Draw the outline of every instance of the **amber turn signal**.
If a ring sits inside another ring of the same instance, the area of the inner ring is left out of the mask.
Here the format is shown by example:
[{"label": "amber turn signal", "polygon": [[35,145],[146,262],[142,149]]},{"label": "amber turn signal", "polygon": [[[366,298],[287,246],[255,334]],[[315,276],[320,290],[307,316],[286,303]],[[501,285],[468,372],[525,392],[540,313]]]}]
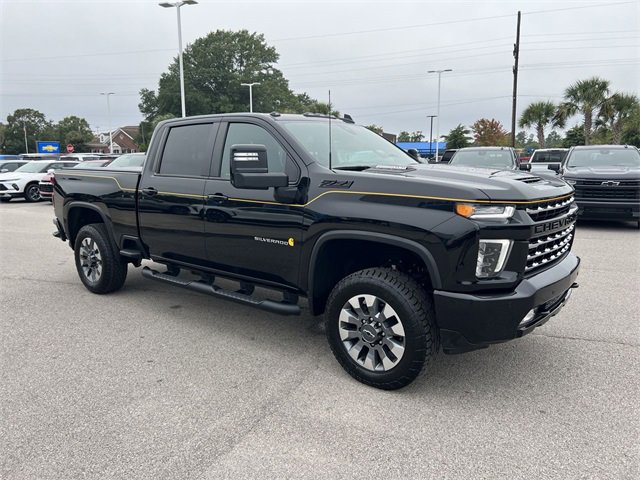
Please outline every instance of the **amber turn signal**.
[{"label": "amber turn signal", "polygon": [[475,207],[471,205],[467,204],[456,204],[456,213],[460,215],[468,218],[472,216],[473,215],[475,211]]}]

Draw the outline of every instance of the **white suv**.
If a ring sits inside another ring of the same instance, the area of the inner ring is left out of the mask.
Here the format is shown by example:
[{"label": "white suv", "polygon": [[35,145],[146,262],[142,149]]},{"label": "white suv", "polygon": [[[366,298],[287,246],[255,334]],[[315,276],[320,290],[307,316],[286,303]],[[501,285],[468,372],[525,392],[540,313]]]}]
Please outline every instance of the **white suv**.
[{"label": "white suv", "polygon": [[28,202],[35,202],[40,200],[40,195],[38,183],[46,174],[49,169],[56,169],[75,166],[78,162],[74,161],[68,161],[34,160],[11,172],[4,173],[0,174],[0,201],[7,202],[14,198],[23,197]]}]

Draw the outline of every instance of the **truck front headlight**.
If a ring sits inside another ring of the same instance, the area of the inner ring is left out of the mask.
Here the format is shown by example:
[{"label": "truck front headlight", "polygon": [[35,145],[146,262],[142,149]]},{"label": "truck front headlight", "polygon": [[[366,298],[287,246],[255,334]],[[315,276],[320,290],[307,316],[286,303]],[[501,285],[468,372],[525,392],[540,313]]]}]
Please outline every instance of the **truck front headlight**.
[{"label": "truck front headlight", "polygon": [[481,278],[488,278],[496,276],[503,270],[512,244],[512,240],[490,240],[480,240],[476,268],[476,277]]},{"label": "truck front headlight", "polygon": [[515,207],[507,205],[488,205],[476,204],[460,203],[456,205],[456,213],[467,218],[481,220],[497,220],[508,219],[512,217],[515,211]]}]

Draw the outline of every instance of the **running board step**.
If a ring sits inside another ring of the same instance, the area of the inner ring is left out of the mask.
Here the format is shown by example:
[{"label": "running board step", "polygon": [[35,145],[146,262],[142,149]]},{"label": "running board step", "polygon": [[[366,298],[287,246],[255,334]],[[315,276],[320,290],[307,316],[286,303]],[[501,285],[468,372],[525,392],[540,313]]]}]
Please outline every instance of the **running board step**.
[{"label": "running board step", "polygon": [[226,290],[216,286],[199,281],[187,281],[168,275],[156,271],[148,267],[142,268],[142,275],[147,278],[153,279],[201,293],[229,300],[263,310],[283,315],[300,315],[301,311],[300,306],[290,303],[278,302],[271,300],[256,300],[246,294],[234,291]]}]

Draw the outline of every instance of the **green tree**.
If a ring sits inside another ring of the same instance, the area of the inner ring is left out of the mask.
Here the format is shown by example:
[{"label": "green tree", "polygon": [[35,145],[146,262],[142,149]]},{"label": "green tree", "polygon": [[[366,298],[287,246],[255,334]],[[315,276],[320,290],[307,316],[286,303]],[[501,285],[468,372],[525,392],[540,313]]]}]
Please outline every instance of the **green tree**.
[{"label": "green tree", "polygon": [[398,135],[397,137],[397,141],[400,142],[408,142],[412,141],[410,139],[411,134],[409,132],[405,131],[401,131]]},{"label": "green tree", "polygon": [[556,107],[552,102],[546,101],[532,102],[523,112],[520,118],[519,123],[520,128],[535,128],[540,149],[545,147],[545,129],[547,125],[554,123],[554,119],[556,111]]},{"label": "green tree", "polygon": [[609,92],[609,81],[598,77],[593,77],[585,80],[580,80],[569,86],[565,91],[564,95],[565,101],[559,106],[554,119],[559,126],[563,126],[568,118],[579,112],[583,117],[584,140],[586,145],[591,144],[591,139],[593,131],[593,125],[594,115],[606,100]]},{"label": "green tree", "polygon": [[625,122],[623,129],[622,140],[624,144],[635,145],[636,147],[640,147],[640,104],[634,110]]},{"label": "green tree", "polygon": [[[253,110],[259,112],[269,112],[275,110],[286,112],[303,112],[307,111],[321,113],[332,111],[327,104],[315,101],[305,94],[293,94],[281,71],[273,67],[279,57],[274,47],[267,45],[263,35],[242,30],[237,32],[218,30],[196,40],[185,48],[183,56],[184,66],[186,111],[188,115],[249,111],[249,89],[241,83],[260,82],[253,89]],[[176,116],[181,115],[178,60],[174,59],[167,72],[161,75],[157,91],[141,89],[139,107],[148,122],[159,115],[172,114]]]},{"label": "green tree", "polygon": [[563,139],[561,135],[556,132],[558,131],[552,130],[547,136],[545,140],[545,145],[549,148],[553,148],[562,147],[562,145]]},{"label": "green tree", "polygon": [[476,121],[471,127],[474,134],[474,141],[477,146],[505,146],[509,144],[508,132],[504,128],[499,120],[483,118]]},{"label": "green tree", "polygon": [[585,145],[584,126],[582,125],[577,125],[566,131],[562,146],[568,148],[578,145]]},{"label": "green tree", "polygon": [[4,143],[1,149],[8,154],[17,154],[25,152],[25,130],[29,152],[34,152],[36,149],[36,140],[50,140],[55,136],[51,122],[47,120],[44,114],[34,109],[24,108],[26,109],[17,109],[14,113],[7,116],[4,138]]},{"label": "green tree", "polygon": [[424,134],[421,132],[423,131],[416,131],[410,134],[410,141],[413,142],[420,142],[424,140]]},{"label": "green tree", "polygon": [[448,135],[443,135],[442,137],[447,143],[447,149],[457,149],[466,147],[470,145],[471,141],[469,134],[472,132],[461,124],[451,130]]},{"label": "green tree", "polygon": [[383,131],[383,127],[373,124],[369,125],[365,127],[370,130],[379,135],[382,135]]},{"label": "green tree", "polygon": [[611,139],[614,144],[621,144],[625,121],[631,116],[639,104],[637,96],[631,94],[619,93],[615,93],[602,103],[599,112],[600,119],[611,133]]},{"label": "green tree", "polygon": [[532,149],[539,148],[539,144],[531,133],[527,133],[526,131],[519,131],[515,137],[516,142],[515,143],[517,148]]},{"label": "green tree", "polygon": [[175,115],[169,113],[165,114],[156,115],[152,120],[148,121],[144,120],[145,121],[140,122],[139,127],[138,134],[134,140],[137,145],[141,151],[146,151],[152,135],[155,130],[156,126],[162,121],[170,119],[175,117]]},{"label": "green tree", "polygon": [[86,119],[75,116],[67,116],[54,125],[53,127],[56,134],[56,139],[64,145],[71,144],[74,146],[74,151],[79,152],[87,151],[88,150],[85,144],[89,142],[93,139],[93,134]]}]

